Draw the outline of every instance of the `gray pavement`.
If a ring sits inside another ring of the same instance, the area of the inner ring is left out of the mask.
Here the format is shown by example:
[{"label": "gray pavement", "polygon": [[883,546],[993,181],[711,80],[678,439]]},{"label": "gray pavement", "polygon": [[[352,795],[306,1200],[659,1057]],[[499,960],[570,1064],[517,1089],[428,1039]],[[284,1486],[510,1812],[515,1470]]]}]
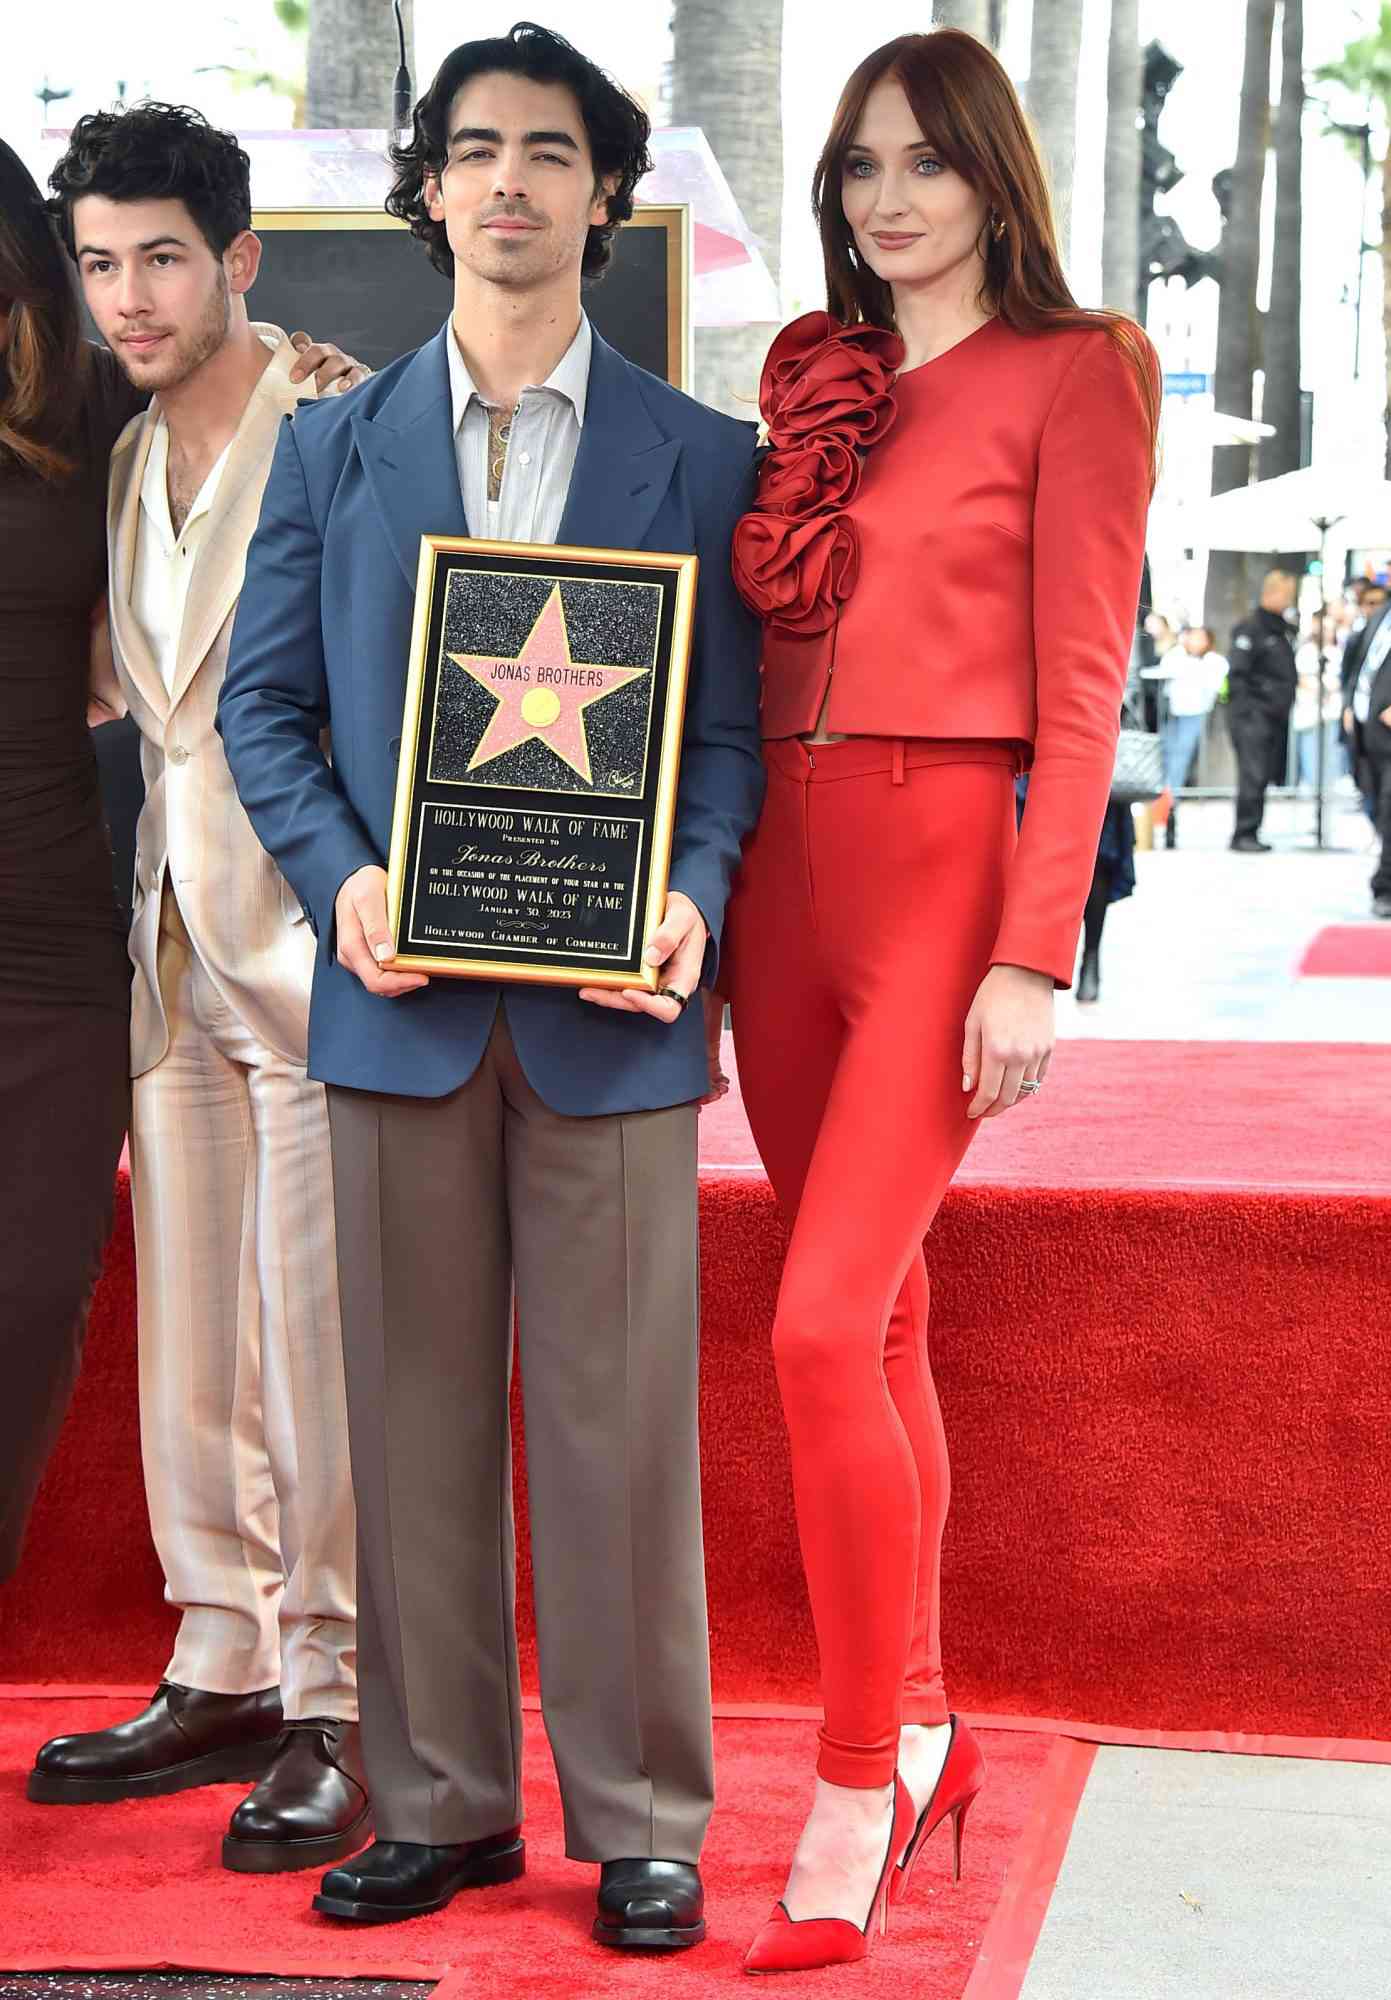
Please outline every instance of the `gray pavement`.
[{"label": "gray pavement", "polygon": [[1323,925],[1370,922],[1369,880],[1376,857],[1370,825],[1348,797],[1334,796],[1326,813],[1327,851],[1312,848],[1313,803],[1280,797],[1269,803],[1263,834],[1276,848],[1270,855],[1235,855],[1228,850],[1233,810],[1230,800],[1183,801],[1178,812],[1179,848],[1138,853],[1136,894],[1111,908],[1103,938],[1101,1000],[1095,1007],[1079,1008],[1071,994],[1058,996],[1059,1034],[1119,1039],[1391,1042],[1391,980],[1298,978],[1294,969],[1304,947]]},{"label": "gray pavement", "polygon": [[[1105,1747],[1100,1748],[1020,2000],[1386,2000],[1391,1993],[1391,1767]],[[1263,831],[1276,850],[1266,857],[1230,854],[1231,801],[1183,802],[1177,850],[1138,853],[1136,895],[1111,909],[1103,942],[1101,1002],[1085,1010],[1069,995],[1059,997],[1059,1034],[1120,1039],[1391,1042],[1391,980],[1299,978],[1297,959],[1321,926],[1369,921],[1369,878],[1376,854],[1369,825],[1346,797],[1333,797],[1326,816],[1327,852],[1313,849],[1311,802],[1273,799]]]},{"label": "gray pavement", "polygon": [[1391,1985],[1391,1766],[1104,1747],[1098,1753],[1020,2000],[1385,2000]]}]

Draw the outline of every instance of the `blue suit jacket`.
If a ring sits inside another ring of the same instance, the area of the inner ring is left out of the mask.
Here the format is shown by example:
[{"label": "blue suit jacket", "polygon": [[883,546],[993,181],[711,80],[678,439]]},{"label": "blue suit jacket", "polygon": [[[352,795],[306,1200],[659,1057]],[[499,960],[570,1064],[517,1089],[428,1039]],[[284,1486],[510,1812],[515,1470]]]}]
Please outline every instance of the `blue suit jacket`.
[{"label": "blue suit jacket", "polygon": [[[237,789],[257,833],[299,897],[319,939],[309,1033],[309,1073],[328,1083],[406,1095],[441,1096],[469,1078],[484,1051],[500,997],[498,985],[446,977],[396,1000],[372,996],[334,957],[334,903],[343,880],[367,863],[386,865],[421,534],[466,535],[454,447],[445,328],[434,340],[344,397],[304,406],[282,429],[247,565],[217,720]],[[581,441],[558,539],[560,543],[698,554],[701,560],[670,882],[698,905],[712,934],[705,978],[712,976],[731,878],[761,800],[756,627],[730,582],[730,534],[752,496],[755,430],[701,406],[623,359],[595,334]],[[517,985],[507,988],[508,1023],[527,1077],[549,1106],[572,1116],[655,1108],[698,1097],[707,1083],[700,1008],[671,1025],[582,1003],[573,990]],[[320,749],[323,728],[332,729],[332,764]]]}]

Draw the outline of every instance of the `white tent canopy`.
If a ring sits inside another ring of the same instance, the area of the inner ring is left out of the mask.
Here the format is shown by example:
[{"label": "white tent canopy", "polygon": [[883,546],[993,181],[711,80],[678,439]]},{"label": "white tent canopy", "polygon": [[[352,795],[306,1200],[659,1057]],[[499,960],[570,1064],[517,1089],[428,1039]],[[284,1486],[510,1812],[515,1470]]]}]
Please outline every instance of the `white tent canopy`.
[{"label": "white tent canopy", "polygon": [[1260,443],[1264,438],[1276,434],[1276,427],[1256,420],[1225,415],[1215,410],[1204,412],[1207,421],[1208,441],[1214,448],[1241,444],[1252,445]]},{"label": "white tent canopy", "polygon": [[1196,542],[1208,548],[1260,553],[1322,549],[1327,535],[1345,547],[1391,547],[1391,483],[1339,461],[1315,465],[1218,495],[1196,511],[1192,526]]}]

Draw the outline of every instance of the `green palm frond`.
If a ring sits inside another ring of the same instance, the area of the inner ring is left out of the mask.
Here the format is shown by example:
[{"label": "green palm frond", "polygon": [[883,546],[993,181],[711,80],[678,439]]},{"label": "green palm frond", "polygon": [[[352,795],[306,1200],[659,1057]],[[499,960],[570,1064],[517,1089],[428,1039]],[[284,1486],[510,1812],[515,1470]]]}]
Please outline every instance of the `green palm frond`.
[{"label": "green palm frond", "polygon": [[1382,4],[1377,29],[1350,42],[1339,58],[1320,67],[1315,74],[1319,81],[1339,85],[1362,96],[1373,98],[1391,113],[1391,4]]},{"label": "green palm frond", "polygon": [[[303,72],[304,48],[293,44],[284,47],[278,67],[275,55],[268,60],[258,49],[244,44],[234,49],[233,60],[200,65],[194,74],[216,73],[225,76],[237,92],[265,88],[291,100],[294,107],[293,124],[300,128],[304,122],[305,80]],[[273,0],[273,12],[278,25],[296,37],[307,36],[310,0]],[[291,64],[299,73],[286,73]]]}]

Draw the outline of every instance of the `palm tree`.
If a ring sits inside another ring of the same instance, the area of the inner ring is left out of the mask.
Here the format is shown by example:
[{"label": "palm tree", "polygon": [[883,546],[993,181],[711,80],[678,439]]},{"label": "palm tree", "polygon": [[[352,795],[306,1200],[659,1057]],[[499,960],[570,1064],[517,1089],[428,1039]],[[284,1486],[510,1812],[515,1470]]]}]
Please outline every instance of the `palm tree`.
[{"label": "palm tree", "polygon": [[[1260,218],[1269,125],[1269,84],[1275,0],[1247,0],[1236,163],[1224,183],[1224,222],[1216,362],[1214,382],[1216,407],[1226,415],[1249,418],[1252,414],[1252,383],[1258,354],[1257,295],[1260,247]],[[1208,564],[1204,620],[1218,635],[1220,645],[1233,624],[1249,609],[1246,560],[1235,552],[1213,551]],[[1214,451],[1212,489],[1214,495],[1249,482],[1250,450],[1244,445]]]},{"label": "palm tree", "polygon": [[1102,265],[1103,303],[1115,309],[1134,314],[1140,305],[1139,242],[1142,148],[1140,122],[1143,63],[1139,39],[1139,0],[1112,0],[1108,64],[1108,103],[1105,160]]},{"label": "palm tree", "polygon": [[[676,0],[673,19],[672,123],[702,128],[776,283],[779,273],[783,185],[781,95],[783,0]],[[775,327],[757,323],[751,326],[701,329],[695,347],[696,394],[714,406],[744,418],[756,417],[759,377]]]},{"label": "palm tree", "polygon": [[[1338,84],[1362,97],[1367,104],[1379,105],[1384,121],[1391,121],[1391,4],[1382,4],[1376,29],[1348,44],[1341,58],[1317,71],[1318,81]],[[1391,143],[1382,159],[1382,244],[1384,336],[1388,361],[1388,384],[1391,384]],[[1386,472],[1391,479],[1391,401],[1386,411],[1387,429]]]},{"label": "palm tree", "polygon": [[1281,51],[1281,91],[1274,132],[1276,190],[1270,304],[1263,331],[1264,392],[1261,417],[1276,427],[1274,435],[1262,441],[1259,460],[1260,476],[1266,478],[1297,469],[1300,463],[1302,125],[1305,97],[1303,70],[1303,0],[1283,0]]},{"label": "palm tree", "polygon": [[932,19],[934,26],[950,26],[965,29],[993,48],[998,48],[1004,32],[1005,0],[933,0]]},{"label": "palm tree", "polygon": [[[291,101],[292,108],[291,125],[298,130],[306,125],[306,107],[304,39],[308,24],[309,0],[274,0],[274,15],[281,27],[290,32],[291,63],[277,68],[261,59],[257,52],[245,47],[240,50],[238,62],[199,65],[194,74],[222,73],[236,90],[267,88]],[[125,97],[125,86],[118,87],[118,96]]]},{"label": "palm tree", "polygon": [[[391,125],[393,82],[399,60],[396,21],[390,0],[308,0],[307,121],[311,128],[384,129]],[[407,61],[413,72],[413,0],[402,0],[402,13],[407,39]],[[414,79],[416,97],[420,96],[420,79]]]},{"label": "palm tree", "polygon": [[1027,108],[1048,164],[1060,244],[1066,263],[1070,237],[1079,67],[1083,20],[1083,0],[1035,0],[1031,32],[1030,70],[1027,88]]}]

